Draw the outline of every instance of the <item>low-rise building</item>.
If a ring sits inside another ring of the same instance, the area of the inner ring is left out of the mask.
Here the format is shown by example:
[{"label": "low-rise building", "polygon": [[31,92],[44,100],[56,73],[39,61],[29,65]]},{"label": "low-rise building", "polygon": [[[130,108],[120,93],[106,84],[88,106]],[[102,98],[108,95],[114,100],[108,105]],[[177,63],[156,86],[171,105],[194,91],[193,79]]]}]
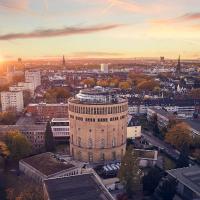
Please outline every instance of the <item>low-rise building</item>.
[{"label": "low-rise building", "polygon": [[58,141],[66,141],[69,137],[70,136],[69,133],[70,126],[69,125],[69,120],[66,118],[53,118],[51,121],[51,126],[53,134],[54,139]]},{"label": "low-rise building", "polygon": [[169,170],[167,172],[169,175],[170,176],[176,179],[178,183],[177,188],[177,193],[185,200],[199,200],[200,198],[200,167],[196,165],[196,166],[187,167],[185,168],[181,168]]},{"label": "low-rise building", "polygon": [[31,144],[33,149],[33,151],[43,150],[44,149],[45,141],[45,136],[46,124],[34,124],[28,125],[30,124],[26,124],[22,125],[0,125],[0,134],[2,138],[6,136],[6,134],[10,131],[20,131],[28,140]]},{"label": "low-rise building", "polygon": [[43,185],[44,191],[44,199],[47,200],[53,200],[68,199],[81,200],[85,199],[90,200],[114,200],[114,199],[103,184],[98,176],[94,173],[86,173],[88,174],[84,174],[66,177],[58,178],[53,178],[45,180],[44,181]]},{"label": "low-rise building", "polygon": [[58,178],[63,177],[80,174],[82,173],[82,165],[76,165],[78,164],[72,161],[65,161],[61,159],[56,155],[52,153],[48,152],[26,158],[19,161],[19,170],[27,176],[35,180],[36,181],[41,182],[46,179],[53,178]]},{"label": "low-rise building", "polygon": [[36,117],[38,121],[47,121],[52,119],[53,118],[68,118],[68,104],[63,103],[51,104],[44,103],[41,103],[37,104],[29,104],[26,109],[27,111],[27,113],[29,113]]},{"label": "low-rise building", "polygon": [[163,127],[167,127],[169,125],[170,121],[170,120],[174,118],[174,115],[166,111],[166,110],[154,108],[148,108],[147,113],[147,118],[148,120],[152,120],[155,115],[157,118],[157,120],[158,126],[162,128]]},{"label": "low-rise building", "polygon": [[141,136],[141,126],[137,120],[137,119],[130,115],[128,117],[127,135],[128,140],[129,139],[133,139],[140,138]]},{"label": "low-rise building", "polygon": [[198,119],[194,120],[185,120],[185,122],[189,125],[189,129],[193,135],[194,136],[200,136],[200,120]]}]

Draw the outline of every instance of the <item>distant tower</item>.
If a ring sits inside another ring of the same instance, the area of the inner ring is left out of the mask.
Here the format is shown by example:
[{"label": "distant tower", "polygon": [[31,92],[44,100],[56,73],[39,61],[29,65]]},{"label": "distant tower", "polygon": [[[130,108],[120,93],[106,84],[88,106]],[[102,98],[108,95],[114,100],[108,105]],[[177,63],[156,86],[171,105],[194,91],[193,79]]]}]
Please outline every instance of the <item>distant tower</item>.
[{"label": "distant tower", "polygon": [[178,63],[176,68],[176,72],[179,73],[181,72],[181,67],[180,56],[179,54]]},{"label": "distant tower", "polygon": [[65,58],[63,54],[63,56],[62,65],[65,66]]}]

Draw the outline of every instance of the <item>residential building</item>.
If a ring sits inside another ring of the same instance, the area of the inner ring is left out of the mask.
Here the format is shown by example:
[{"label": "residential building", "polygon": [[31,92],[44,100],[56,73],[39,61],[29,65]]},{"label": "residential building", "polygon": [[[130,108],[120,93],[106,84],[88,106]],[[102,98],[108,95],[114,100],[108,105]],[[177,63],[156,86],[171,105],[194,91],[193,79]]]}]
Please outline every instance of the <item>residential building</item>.
[{"label": "residential building", "polygon": [[23,96],[23,92],[21,91],[8,91],[4,92],[1,92],[1,99],[2,111],[4,112],[8,110],[8,109],[12,109],[17,112],[22,112],[24,108]]},{"label": "residential building", "polygon": [[136,139],[141,137],[141,126],[137,120],[137,119],[130,115],[128,117],[127,135],[127,138],[130,139]]},{"label": "residential building", "polygon": [[196,165],[194,166],[187,167],[185,168],[181,168],[169,170],[167,172],[169,175],[170,176],[177,180],[178,183],[177,188],[177,193],[185,200],[200,200],[200,167]]},{"label": "residential building", "polygon": [[28,114],[29,113],[33,115],[31,116],[35,116],[38,121],[47,121],[52,119],[53,118],[68,118],[68,104],[62,103],[54,104],[40,103],[38,104],[29,104],[26,109]]},{"label": "residential building", "polygon": [[127,129],[127,123],[128,103],[126,99],[118,97],[114,90],[110,89],[106,89],[101,87],[96,87],[92,89],[86,89],[82,90],[74,97],[70,98],[68,102],[69,106],[70,132],[70,152],[73,158],[79,160],[87,162],[95,162],[95,163],[114,160],[121,160],[125,152],[126,147]]},{"label": "residential building", "polygon": [[34,84],[34,89],[35,89],[39,86],[41,85],[41,76],[40,71],[36,71],[30,70],[29,71],[25,71],[25,82],[30,82]]},{"label": "residential building", "polygon": [[169,125],[170,121],[170,120],[175,118],[173,114],[170,113],[163,109],[152,108],[148,108],[147,111],[147,118],[149,121],[153,119],[154,115],[155,117],[156,115],[157,119],[158,126],[162,128],[163,127],[167,127]]}]

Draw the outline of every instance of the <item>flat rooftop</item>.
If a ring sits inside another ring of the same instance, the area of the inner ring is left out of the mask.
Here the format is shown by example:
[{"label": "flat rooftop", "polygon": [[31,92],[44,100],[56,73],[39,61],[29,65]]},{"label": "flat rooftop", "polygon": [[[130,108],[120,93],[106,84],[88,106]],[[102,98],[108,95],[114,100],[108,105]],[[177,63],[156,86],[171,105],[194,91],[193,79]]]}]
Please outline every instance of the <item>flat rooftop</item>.
[{"label": "flat rooftop", "polygon": [[47,152],[48,153],[44,153],[30,157],[23,159],[22,161],[28,164],[32,167],[34,168],[45,175],[48,176],[59,172],[65,170],[76,167],[75,166],[74,164],[68,163],[66,164],[56,159],[53,153]]},{"label": "flat rooftop", "polygon": [[85,174],[67,177],[51,179],[48,179],[44,181],[49,197],[50,200],[102,200],[113,200],[112,196],[109,193],[102,184],[102,183],[98,181],[94,174],[90,173],[91,174]]},{"label": "flat rooftop", "polygon": [[200,167],[196,165],[194,166],[184,168],[180,168],[176,169],[168,170],[167,173],[178,180],[181,183],[200,196]]},{"label": "flat rooftop", "polygon": [[194,120],[185,120],[186,123],[192,128],[200,132],[200,120],[198,119]]}]

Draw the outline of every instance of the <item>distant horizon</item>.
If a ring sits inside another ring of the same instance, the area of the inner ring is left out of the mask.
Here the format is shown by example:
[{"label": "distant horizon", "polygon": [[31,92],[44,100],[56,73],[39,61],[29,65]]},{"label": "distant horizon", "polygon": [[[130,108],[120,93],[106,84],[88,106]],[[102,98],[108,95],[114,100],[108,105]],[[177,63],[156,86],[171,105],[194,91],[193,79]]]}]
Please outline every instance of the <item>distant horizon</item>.
[{"label": "distant horizon", "polygon": [[125,59],[123,58],[147,57],[154,58],[162,56],[169,58],[176,59],[180,53],[183,59],[200,59],[200,1],[196,0],[190,0],[189,5],[187,0],[171,0],[167,1],[159,0],[76,0],[62,0],[58,1],[52,0],[0,0],[0,24],[1,28],[0,35],[0,61],[13,60],[19,57],[26,59],[34,59],[44,57],[54,57],[65,54],[68,57],[79,57],[84,59],[88,57],[98,57]]}]

